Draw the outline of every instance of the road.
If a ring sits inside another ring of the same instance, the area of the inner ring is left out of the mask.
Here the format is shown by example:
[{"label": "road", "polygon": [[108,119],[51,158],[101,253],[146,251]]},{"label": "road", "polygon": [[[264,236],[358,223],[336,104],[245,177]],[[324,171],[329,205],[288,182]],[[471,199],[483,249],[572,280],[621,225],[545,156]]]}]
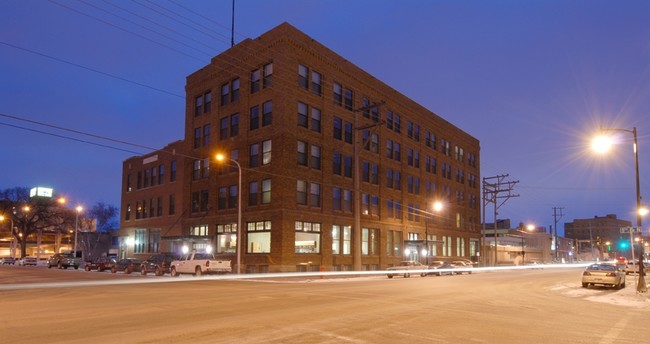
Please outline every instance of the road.
[{"label": "road", "polygon": [[[2,312],[0,319],[0,342],[7,343],[405,343],[619,343],[649,342],[650,306],[647,295],[635,295],[632,277],[628,279],[628,288],[620,291],[595,288],[584,289],[579,286],[581,268],[480,272],[469,275],[416,277],[388,279],[384,276],[370,276],[335,278],[302,277],[242,280],[216,280],[186,276],[178,278],[131,275],[24,267],[2,267],[0,271],[0,292]],[[617,299],[628,300],[617,305]]]}]

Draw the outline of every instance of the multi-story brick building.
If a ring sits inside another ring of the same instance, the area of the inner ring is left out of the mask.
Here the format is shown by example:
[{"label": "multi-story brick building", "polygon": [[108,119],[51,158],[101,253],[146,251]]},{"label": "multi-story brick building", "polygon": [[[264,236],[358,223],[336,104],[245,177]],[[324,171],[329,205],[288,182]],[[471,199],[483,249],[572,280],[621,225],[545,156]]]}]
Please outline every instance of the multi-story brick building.
[{"label": "multi-story brick building", "polygon": [[629,234],[621,234],[621,227],[631,227],[633,222],[626,220],[618,219],[615,214],[609,214],[603,217],[595,216],[593,218],[579,219],[575,219],[564,224],[565,234],[567,238],[575,239],[578,243],[578,252],[591,252],[595,249],[601,257],[603,252],[610,251],[612,256],[621,255],[631,257],[631,250],[629,249],[630,239]]},{"label": "multi-story brick building", "polygon": [[[188,76],[186,86],[185,151],[189,157],[184,172],[181,228],[174,238],[190,249],[200,249],[209,241],[217,254],[236,259],[237,230],[241,229],[242,269],[249,272],[292,271],[323,267],[329,270],[382,269],[404,259],[425,260],[425,256],[477,258],[480,237],[479,141],[444,119],[414,102],[285,22],[254,40],[248,39],[212,59],[210,64]],[[437,200],[446,203],[442,211],[434,212],[431,205]],[[237,228],[239,198],[241,202],[241,228]],[[215,160],[216,153],[224,154],[226,163]]]},{"label": "multi-story brick building", "polygon": [[159,150],[146,155],[129,158],[123,162],[119,253],[120,257],[135,255],[149,255],[156,252],[169,252],[180,251],[184,242],[189,238],[183,235],[181,220],[184,216],[182,203],[185,179],[183,166],[190,160],[185,153],[185,141],[176,141]]}]

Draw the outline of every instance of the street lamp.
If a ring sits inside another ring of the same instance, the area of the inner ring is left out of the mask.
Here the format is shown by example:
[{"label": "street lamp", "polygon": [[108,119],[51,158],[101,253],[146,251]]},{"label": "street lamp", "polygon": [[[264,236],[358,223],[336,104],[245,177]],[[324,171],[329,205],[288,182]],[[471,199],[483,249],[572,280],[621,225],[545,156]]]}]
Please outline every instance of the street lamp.
[{"label": "street lamp", "polygon": [[[238,170],[238,206],[237,229],[237,241],[236,245],[237,259],[237,274],[241,273],[240,265],[241,267],[241,246],[242,226],[241,222],[242,206],[241,202],[242,196],[242,170],[241,166],[237,161],[233,159],[228,159],[237,166]],[[222,162],[227,158],[222,154],[216,154],[216,161]]]},{"label": "street lamp", "polygon": [[[599,153],[604,153],[608,151],[612,144],[612,139],[608,136],[604,135],[604,132],[609,131],[618,131],[630,133],[633,135],[633,150],[635,158],[636,201],[637,230],[641,231],[642,236],[643,235],[642,228],[642,213],[640,189],[639,174],[638,146],[637,135],[637,130],[634,126],[632,130],[615,128],[601,128],[601,135],[595,138],[592,142],[592,148]],[[647,288],[644,281],[643,274],[639,273],[639,283],[637,286],[637,292],[646,292]],[[632,258],[634,261],[634,249],[632,246]],[[643,246],[641,246],[641,255],[643,258]]]},{"label": "street lamp", "polygon": [[77,257],[77,239],[79,215],[83,211],[83,207],[79,206],[78,206],[74,209],[76,210],[75,227],[74,247],[73,251],[74,257]]}]

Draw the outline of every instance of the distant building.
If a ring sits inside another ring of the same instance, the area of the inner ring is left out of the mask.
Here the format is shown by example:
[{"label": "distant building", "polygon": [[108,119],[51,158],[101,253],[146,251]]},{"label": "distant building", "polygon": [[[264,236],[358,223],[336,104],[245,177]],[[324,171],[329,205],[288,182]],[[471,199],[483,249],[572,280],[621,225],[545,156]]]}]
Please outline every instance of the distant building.
[{"label": "distant building", "polygon": [[[185,139],[174,144],[186,154],[183,159],[158,152],[125,160],[122,193],[121,248],[124,255],[144,255],[163,250],[200,250],[211,246],[216,254],[235,263],[238,232],[241,237],[243,272],[298,271],[323,268],[329,270],[368,270],[383,269],[405,259],[427,260],[431,257],[478,259],[480,237],[480,148],[478,140],[380,81],[285,22],[256,39],[247,39],[212,59],[209,64],[187,77],[186,88]],[[178,180],[170,182],[167,168],[161,185],[159,167],[177,163]],[[438,214],[431,209],[434,200],[444,201],[445,207]],[[238,225],[238,201],[240,197],[242,210],[241,229]],[[225,164],[215,161],[216,152],[226,155]],[[173,214],[166,213],[171,203],[176,206]],[[175,203],[166,199],[175,194]],[[241,172],[231,160],[239,162]]]},{"label": "distant building", "polygon": [[602,259],[605,254],[610,257],[621,256],[631,257],[630,244],[630,238],[629,234],[622,234],[620,229],[623,227],[632,227],[632,221],[617,219],[617,215],[609,214],[603,217],[596,216],[592,218],[580,219],[574,219],[573,222],[568,222],[564,224],[565,236],[576,240],[578,244],[578,249],[580,253],[593,253],[598,257]]},{"label": "distant building", "polygon": [[[180,251],[184,240],[182,227],[183,209],[183,194],[186,187],[184,173],[186,169],[185,165],[190,162],[185,153],[185,143],[181,141],[176,141],[157,151],[143,156],[133,157],[124,161],[122,171],[122,185],[119,254],[122,258],[128,255],[146,255],[157,252],[171,252]],[[212,242],[207,238],[201,238],[204,245],[208,245]]]}]

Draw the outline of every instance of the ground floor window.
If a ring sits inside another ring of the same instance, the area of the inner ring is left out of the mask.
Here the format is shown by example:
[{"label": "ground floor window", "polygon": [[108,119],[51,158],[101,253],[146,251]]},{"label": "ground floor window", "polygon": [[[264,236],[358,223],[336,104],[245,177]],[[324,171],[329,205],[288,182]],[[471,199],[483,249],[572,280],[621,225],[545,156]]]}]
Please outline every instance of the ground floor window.
[{"label": "ground floor window", "polygon": [[427,237],[428,244],[429,248],[429,256],[434,257],[436,257],[438,254],[437,243],[437,235],[433,235],[429,234]]},{"label": "ground floor window", "polygon": [[247,225],[247,253],[271,253],[271,221],[259,221],[257,222],[249,222]]},{"label": "ground floor window", "polygon": [[145,253],[146,241],[146,229],[136,229],[134,235],[134,248],[133,246],[134,253]]},{"label": "ground floor window", "polygon": [[237,241],[237,223],[230,223],[228,224],[217,224],[217,242],[216,253],[236,253]]},{"label": "ground floor window", "polygon": [[190,230],[190,235],[195,236],[208,236],[208,225],[198,225],[196,226],[192,226]]},{"label": "ground floor window", "polygon": [[386,251],[388,256],[401,256],[402,236],[402,232],[393,230],[387,230],[387,242]]},{"label": "ground floor window", "polygon": [[332,254],[351,254],[351,226],[332,225]]},{"label": "ground floor window", "polygon": [[295,240],[295,253],[320,253],[321,229],[321,223],[315,223],[299,221],[296,221],[295,224],[296,235]]},{"label": "ground floor window", "polygon": [[450,236],[443,236],[442,239],[443,239],[442,256],[451,256],[452,254],[452,237]]},{"label": "ground floor window", "polygon": [[465,242],[464,238],[460,237],[457,237],[456,240],[457,251],[456,255],[460,257],[464,257],[465,255]]},{"label": "ground floor window", "polygon": [[370,228],[362,228],[362,255],[379,255],[379,230]]}]

